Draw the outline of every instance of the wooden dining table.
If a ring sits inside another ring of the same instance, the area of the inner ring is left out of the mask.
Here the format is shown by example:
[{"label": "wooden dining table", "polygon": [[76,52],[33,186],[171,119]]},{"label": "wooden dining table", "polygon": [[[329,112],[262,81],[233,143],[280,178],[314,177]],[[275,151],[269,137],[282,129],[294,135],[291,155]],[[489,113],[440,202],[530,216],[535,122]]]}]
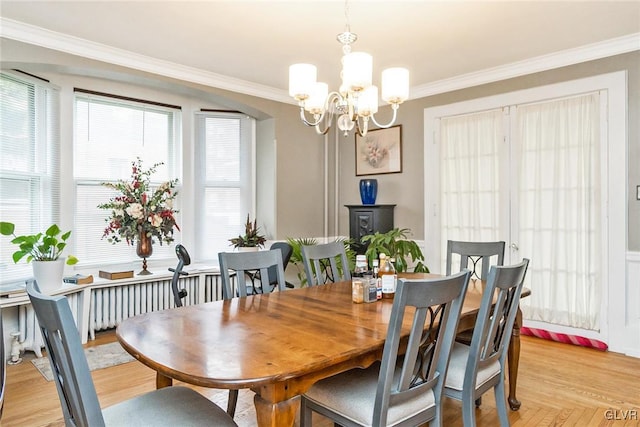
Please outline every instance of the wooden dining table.
[{"label": "wooden dining table", "polygon": [[[176,380],[200,386],[223,389],[250,389],[255,393],[254,402],[259,426],[292,426],[299,406],[299,396],[318,380],[358,367],[364,368],[381,359],[393,300],[385,299],[372,303],[352,303],[350,281],[322,285],[206,303],[147,313],[124,320],[117,328],[116,335],[123,348],[139,361],[157,372],[156,383],[157,388],[169,386]],[[479,307],[482,291],[481,282],[470,282],[460,320],[460,330],[472,325]],[[511,339],[509,401],[519,403],[515,396],[519,347],[519,326]],[[410,278],[439,277],[431,274],[410,274]]]}]

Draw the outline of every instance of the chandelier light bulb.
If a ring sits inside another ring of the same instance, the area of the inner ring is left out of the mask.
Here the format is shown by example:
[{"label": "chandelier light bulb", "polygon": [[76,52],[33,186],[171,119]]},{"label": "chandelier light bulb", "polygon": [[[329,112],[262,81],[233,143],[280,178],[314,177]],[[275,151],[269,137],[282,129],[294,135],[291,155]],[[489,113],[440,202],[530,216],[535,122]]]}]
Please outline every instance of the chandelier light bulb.
[{"label": "chandelier light bulb", "polygon": [[364,90],[372,84],[372,68],[373,61],[372,56],[364,52],[353,52],[343,56],[343,81],[348,90],[355,92]]},{"label": "chandelier light bulb", "polygon": [[312,88],[315,85],[317,77],[317,67],[311,64],[299,63],[301,64],[294,64],[289,67],[289,95],[299,101],[302,101],[306,99],[310,96]]},{"label": "chandelier light bulb", "polygon": [[357,101],[357,114],[362,117],[367,117],[377,113],[378,109],[378,89],[376,85],[372,85],[359,94]]},{"label": "chandelier light bulb", "polygon": [[409,96],[409,69],[396,67],[397,68],[391,68],[385,69],[382,73],[382,99],[386,102],[392,104],[399,104],[405,101]]},{"label": "chandelier light bulb", "polygon": [[313,114],[321,114],[325,111],[325,106],[328,95],[328,84],[323,82],[316,82],[312,87],[309,98],[305,102],[305,109]]}]

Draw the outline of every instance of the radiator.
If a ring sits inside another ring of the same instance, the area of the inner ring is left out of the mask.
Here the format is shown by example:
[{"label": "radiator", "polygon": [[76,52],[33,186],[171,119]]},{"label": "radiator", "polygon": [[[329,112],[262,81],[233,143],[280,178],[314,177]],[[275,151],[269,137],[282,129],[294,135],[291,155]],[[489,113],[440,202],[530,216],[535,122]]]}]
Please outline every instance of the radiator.
[{"label": "radiator", "polygon": [[[19,340],[24,350],[32,350],[38,357],[42,357],[41,349],[44,347],[44,343],[34,310],[31,304],[27,304],[19,306],[19,314],[18,323],[20,335]],[[81,300],[78,293],[66,295],[75,322],[78,323],[78,318],[81,317]]]},{"label": "radiator", "polygon": [[[173,308],[175,305],[172,292],[170,279],[138,283],[132,283],[91,289],[89,321],[89,333],[91,340],[95,339],[95,332],[116,327],[123,320],[133,316],[149,312]],[[184,306],[196,304],[200,301],[199,276],[187,277],[180,278],[178,288],[187,290],[187,296],[182,301]],[[205,275],[204,294],[204,302],[222,299],[222,289],[220,275]]]}]

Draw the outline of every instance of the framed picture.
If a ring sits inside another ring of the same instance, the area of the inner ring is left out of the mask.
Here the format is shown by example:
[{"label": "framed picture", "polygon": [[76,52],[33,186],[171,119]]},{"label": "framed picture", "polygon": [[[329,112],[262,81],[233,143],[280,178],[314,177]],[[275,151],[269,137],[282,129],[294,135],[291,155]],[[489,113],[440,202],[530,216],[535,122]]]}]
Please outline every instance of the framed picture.
[{"label": "framed picture", "polygon": [[402,173],[402,154],[401,125],[397,125],[386,129],[369,130],[363,138],[356,133],[355,155],[356,163],[356,176],[367,175],[395,173]]}]

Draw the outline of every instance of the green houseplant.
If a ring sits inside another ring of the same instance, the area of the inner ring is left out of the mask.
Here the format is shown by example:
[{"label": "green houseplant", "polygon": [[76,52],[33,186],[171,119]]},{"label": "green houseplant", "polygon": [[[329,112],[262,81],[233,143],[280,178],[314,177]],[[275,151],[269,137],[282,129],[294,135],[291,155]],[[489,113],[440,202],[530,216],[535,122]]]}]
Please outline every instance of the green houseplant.
[{"label": "green houseplant", "polygon": [[[12,258],[15,264],[26,257],[26,263],[32,263],[34,276],[42,292],[46,293],[61,287],[64,270],[65,258],[61,256],[66,246],[66,242],[72,231],[63,232],[56,224],[51,225],[45,232],[31,235],[15,235],[15,224],[8,222],[0,222],[0,234],[13,237],[12,242],[18,246],[18,250],[12,254]],[[78,261],[75,256],[69,255],[66,259],[66,265],[75,265]]]},{"label": "green houseplant", "polygon": [[424,256],[420,247],[415,241],[408,238],[410,231],[408,228],[395,228],[385,233],[376,233],[362,237],[362,243],[369,243],[365,254],[370,264],[372,260],[378,257],[380,253],[385,253],[387,257],[395,257],[395,267],[397,272],[408,272],[409,261],[414,264],[413,272],[421,272],[428,273],[430,269],[423,263]]},{"label": "green houseplant", "polygon": [[257,218],[252,223],[250,220],[249,215],[247,215],[247,219],[245,225],[245,233],[229,240],[232,246],[236,248],[242,248],[253,247],[257,248],[264,247],[266,242],[266,238],[259,232],[259,228],[257,225]]}]

